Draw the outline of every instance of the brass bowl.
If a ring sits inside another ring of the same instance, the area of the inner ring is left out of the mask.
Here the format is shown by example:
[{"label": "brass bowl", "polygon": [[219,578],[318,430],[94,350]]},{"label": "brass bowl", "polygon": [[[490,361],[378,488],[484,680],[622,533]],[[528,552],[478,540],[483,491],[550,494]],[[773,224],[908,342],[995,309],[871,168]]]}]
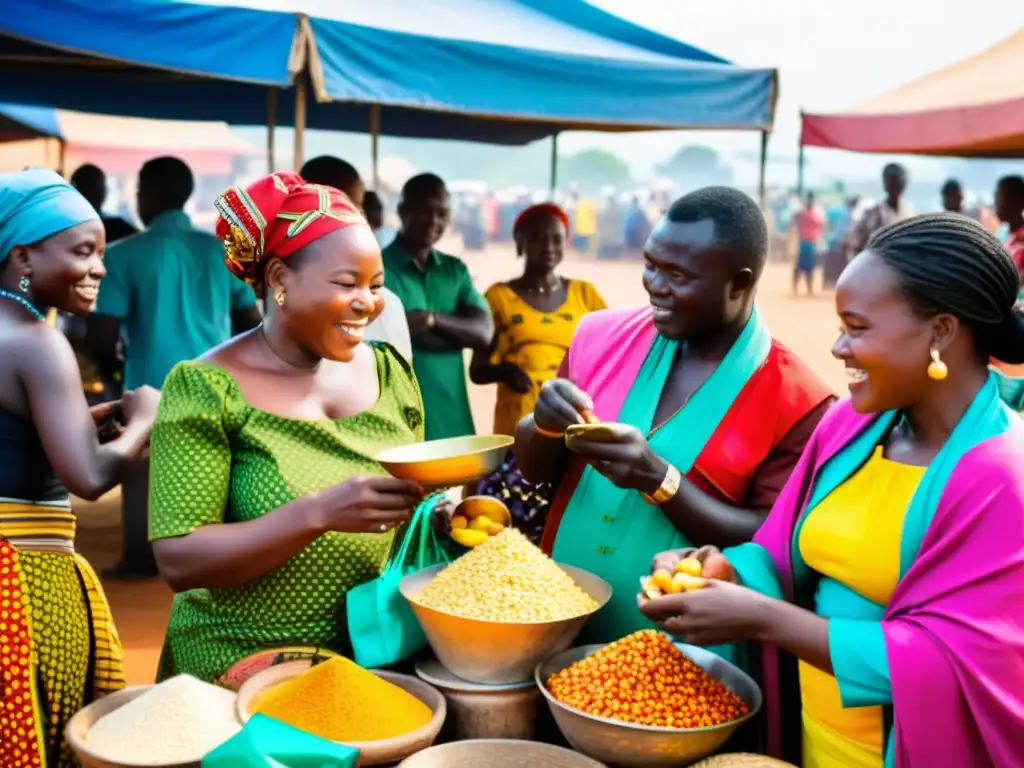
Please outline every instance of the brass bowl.
[{"label": "brass bowl", "polygon": [[393,476],[418,483],[426,490],[456,487],[477,481],[491,474],[499,468],[514,440],[510,435],[481,435],[433,440],[389,449],[373,457]]},{"label": "brass bowl", "polygon": [[508,527],[512,520],[510,511],[506,505],[495,497],[479,495],[464,497],[453,512],[453,516],[464,516],[468,521],[489,511],[492,513],[486,517],[493,520],[492,514],[501,518],[501,524]]},{"label": "brass bowl", "polygon": [[[369,670],[379,677],[407,691],[431,709],[434,717],[425,725],[409,733],[381,740],[357,742],[343,742],[347,746],[358,749],[360,753],[358,764],[362,766],[391,765],[432,745],[440,732],[447,714],[447,704],[442,694],[430,685],[416,677],[380,670]],[[311,668],[311,660],[299,660],[276,665],[257,673],[242,686],[238,694],[237,707],[238,718],[244,724],[250,719],[261,695],[271,688],[301,675]]]},{"label": "brass bowl", "polygon": [[613,422],[596,422],[575,424],[567,427],[563,438],[567,448],[574,451],[574,446],[577,440],[582,440],[601,443],[615,442],[617,438],[613,428],[618,425]]},{"label": "brass bowl", "polygon": [[587,620],[607,603],[612,593],[612,587],[600,578],[581,569],[557,563],[598,605],[593,611],[572,618],[548,622],[499,622],[471,619],[429,608],[416,601],[416,596],[446,565],[433,566],[403,577],[398,589],[411,607],[439,661],[456,676],[470,682],[488,685],[515,683],[530,680],[537,663],[569,647],[579,634]]}]

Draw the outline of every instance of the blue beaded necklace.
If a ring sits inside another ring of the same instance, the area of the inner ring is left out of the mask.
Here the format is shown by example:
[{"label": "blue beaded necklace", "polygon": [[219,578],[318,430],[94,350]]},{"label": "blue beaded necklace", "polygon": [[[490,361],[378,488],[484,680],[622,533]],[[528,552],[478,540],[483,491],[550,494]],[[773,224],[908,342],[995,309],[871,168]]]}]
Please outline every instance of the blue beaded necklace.
[{"label": "blue beaded necklace", "polygon": [[42,312],[33,305],[27,298],[0,288],[0,297],[6,298],[20,304],[26,308],[40,321],[45,321],[45,317]]}]

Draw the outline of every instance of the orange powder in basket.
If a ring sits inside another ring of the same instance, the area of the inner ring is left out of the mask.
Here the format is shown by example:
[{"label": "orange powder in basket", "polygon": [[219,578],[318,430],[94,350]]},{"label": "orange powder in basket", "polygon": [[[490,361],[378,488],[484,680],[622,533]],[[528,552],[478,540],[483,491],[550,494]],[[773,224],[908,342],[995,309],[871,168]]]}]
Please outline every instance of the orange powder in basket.
[{"label": "orange powder in basket", "polygon": [[315,666],[302,675],[274,687],[257,699],[254,712],[263,714],[325,739],[346,742],[374,741],[404,735],[425,725],[433,718],[431,709],[417,698],[403,689],[360,667],[350,660],[339,657]]}]

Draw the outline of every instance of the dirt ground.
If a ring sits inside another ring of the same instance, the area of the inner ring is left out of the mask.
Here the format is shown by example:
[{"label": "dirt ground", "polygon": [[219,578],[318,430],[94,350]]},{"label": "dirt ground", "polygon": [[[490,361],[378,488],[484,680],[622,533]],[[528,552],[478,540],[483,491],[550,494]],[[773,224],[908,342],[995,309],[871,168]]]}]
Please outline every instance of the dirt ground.
[{"label": "dirt ground", "polygon": [[[784,265],[772,264],[764,277],[759,295],[759,305],[773,334],[789,346],[839,392],[845,388],[841,366],[831,358],[829,351],[837,329],[831,294],[827,293],[811,298],[792,298],[790,292],[790,270]],[[133,584],[109,583],[106,588],[126,652],[128,683],[147,683],[153,680],[172,595],[160,581]],[[96,503],[79,502],[76,507],[79,519],[78,547],[99,571],[116,558],[120,541],[119,496],[116,490]],[[597,262],[580,257],[568,257],[562,271],[567,276],[592,281],[611,306],[621,306],[646,302],[638,263]],[[511,278],[522,269],[511,248],[492,247],[486,253],[469,255],[466,260],[478,288],[482,291],[495,282]],[[471,386],[472,405],[478,432],[490,431],[495,390]],[[460,253],[459,243],[452,242],[449,252]]]}]

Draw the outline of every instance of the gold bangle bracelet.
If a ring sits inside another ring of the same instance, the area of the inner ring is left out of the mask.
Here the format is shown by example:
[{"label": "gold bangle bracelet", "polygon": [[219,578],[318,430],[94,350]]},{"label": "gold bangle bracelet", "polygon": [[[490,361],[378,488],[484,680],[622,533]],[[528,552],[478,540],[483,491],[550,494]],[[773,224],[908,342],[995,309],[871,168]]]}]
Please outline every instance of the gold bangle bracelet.
[{"label": "gold bangle bracelet", "polygon": [[564,432],[562,433],[556,432],[539,427],[535,422],[534,425],[534,429],[537,434],[545,438],[559,440],[564,437]]},{"label": "gold bangle bracelet", "polygon": [[674,466],[669,464],[664,479],[658,488],[651,494],[641,493],[642,497],[650,504],[656,506],[661,506],[675,497],[679,490],[682,477],[680,471]]}]

